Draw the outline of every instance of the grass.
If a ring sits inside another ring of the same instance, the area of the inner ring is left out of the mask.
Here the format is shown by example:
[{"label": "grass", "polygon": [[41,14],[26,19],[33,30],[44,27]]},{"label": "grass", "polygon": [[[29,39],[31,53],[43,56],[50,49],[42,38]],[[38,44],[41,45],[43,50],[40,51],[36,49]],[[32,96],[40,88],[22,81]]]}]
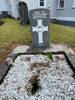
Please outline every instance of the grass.
[{"label": "grass", "polygon": [[13,42],[21,44],[21,43],[24,44],[25,43],[26,44],[30,44],[31,42],[31,30],[30,26],[21,26],[18,20],[7,18],[6,18],[2,20],[6,23],[4,25],[0,26],[0,46],[2,46],[6,44],[13,43]]},{"label": "grass", "polygon": [[[32,40],[31,35],[32,35],[30,25],[26,26],[21,26],[18,20],[13,19],[9,18],[4,18],[6,19],[1,19],[6,23],[4,25],[0,26],[0,46],[4,46],[5,44],[9,44],[14,42],[20,44],[31,44]],[[51,31],[50,36],[52,37],[50,37],[52,42],[55,43],[66,43],[70,45],[75,46],[75,27],[66,26],[62,25],[54,24],[52,24],[49,26],[51,30],[49,31]]]},{"label": "grass", "polygon": [[51,29],[50,27],[51,31],[51,36],[53,44],[54,43],[61,43],[66,44],[64,43],[71,45],[69,46],[74,46],[75,48],[75,27],[67,26],[55,24],[51,24]]},{"label": "grass", "polygon": [[49,58],[49,59],[53,61],[53,54],[50,52],[44,53],[44,52],[40,54],[45,55]]}]

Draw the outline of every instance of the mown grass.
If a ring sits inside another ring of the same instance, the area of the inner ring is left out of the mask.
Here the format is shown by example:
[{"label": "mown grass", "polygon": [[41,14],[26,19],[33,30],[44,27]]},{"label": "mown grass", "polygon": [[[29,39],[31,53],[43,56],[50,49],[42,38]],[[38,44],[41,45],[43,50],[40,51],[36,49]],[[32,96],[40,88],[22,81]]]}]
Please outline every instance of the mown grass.
[{"label": "mown grass", "polygon": [[51,34],[52,42],[55,43],[61,43],[66,44],[64,43],[71,45],[69,46],[74,46],[75,48],[75,27],[67,26],[55,24],[51,24]]},{"label": "mown grass", "polygon": [[[6,19],[2,19],[5,23],[4,25],[0,26],[0,46],[4,46],[5,44],[9,44],[14,42],[20,44],[31,44],[32,40],[32,38],[31,34],[32,36],[31,29],[30,25],[25,26],[21,26],[18,20],[13,19],[9,18],[4,18]],[[66,43],[70,45],[75,46],[75,27],[66,26],[62,25],[54,24],[51,23],[49,27],[50,27],[50,38],[53,43]]]},{"label": "mown grass", "polygon": [[12,43],[13,42],[18,43],[22,44],[21,43],[25,44],[23,43],[28,44],[32,43],[31,42],[31,30],[30,26],[21,26],[18,20],[7,18],[6,18],[2,20],[6,23],[4,25],[0,26],[0,46],[4,46],[3,45]]}]

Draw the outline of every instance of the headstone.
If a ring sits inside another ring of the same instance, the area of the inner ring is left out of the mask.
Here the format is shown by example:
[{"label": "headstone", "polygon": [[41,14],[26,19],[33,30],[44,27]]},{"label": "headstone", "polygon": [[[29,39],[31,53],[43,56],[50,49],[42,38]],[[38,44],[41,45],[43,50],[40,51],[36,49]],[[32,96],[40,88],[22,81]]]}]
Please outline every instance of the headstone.
[{"label": "headstone", "polygon": [[49,9],[44,9],[38,8],[40,9],[34,9],[29,11],[29,16],[30,22],[32,26],[32,47],[35,48],[47,48],[50,46],[50,42],[49,39],[50,41],[49,36],[49,29],[50,17],[50,13]]}]

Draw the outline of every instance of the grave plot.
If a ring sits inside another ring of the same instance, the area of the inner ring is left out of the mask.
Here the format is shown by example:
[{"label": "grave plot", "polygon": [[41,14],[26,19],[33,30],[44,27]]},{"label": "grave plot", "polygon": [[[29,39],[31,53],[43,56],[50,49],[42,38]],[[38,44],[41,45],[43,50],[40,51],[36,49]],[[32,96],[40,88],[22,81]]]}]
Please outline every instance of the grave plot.
[{"label": "grave plot", "polygon": [[75,98],[75,79],[71,76],[73,76],[73,72],[69,65],[68,64],[64,55],[62,54],[57,55],[53,55],[50,53],[44,54],[46,53],[41,53],[43,54],[21,54],[16,57],[14,63],[13,61],[12,66],[6,77],[4,81],[0,86],[0,99],[3,100],[15,100],[13,99],[20,100],[74,100]]}]

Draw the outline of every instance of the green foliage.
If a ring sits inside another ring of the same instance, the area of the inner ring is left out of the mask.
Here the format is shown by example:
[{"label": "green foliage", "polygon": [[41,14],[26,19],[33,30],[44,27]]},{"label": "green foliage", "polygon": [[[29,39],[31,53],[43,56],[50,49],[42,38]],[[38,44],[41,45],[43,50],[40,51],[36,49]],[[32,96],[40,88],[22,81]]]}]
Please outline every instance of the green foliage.
[{"label": "green foliage", "polygon": [[40,54],[45,55],[49,58],[49,59],[53,61],[53,54],[50,52],[44,53],[44,52]]}]

